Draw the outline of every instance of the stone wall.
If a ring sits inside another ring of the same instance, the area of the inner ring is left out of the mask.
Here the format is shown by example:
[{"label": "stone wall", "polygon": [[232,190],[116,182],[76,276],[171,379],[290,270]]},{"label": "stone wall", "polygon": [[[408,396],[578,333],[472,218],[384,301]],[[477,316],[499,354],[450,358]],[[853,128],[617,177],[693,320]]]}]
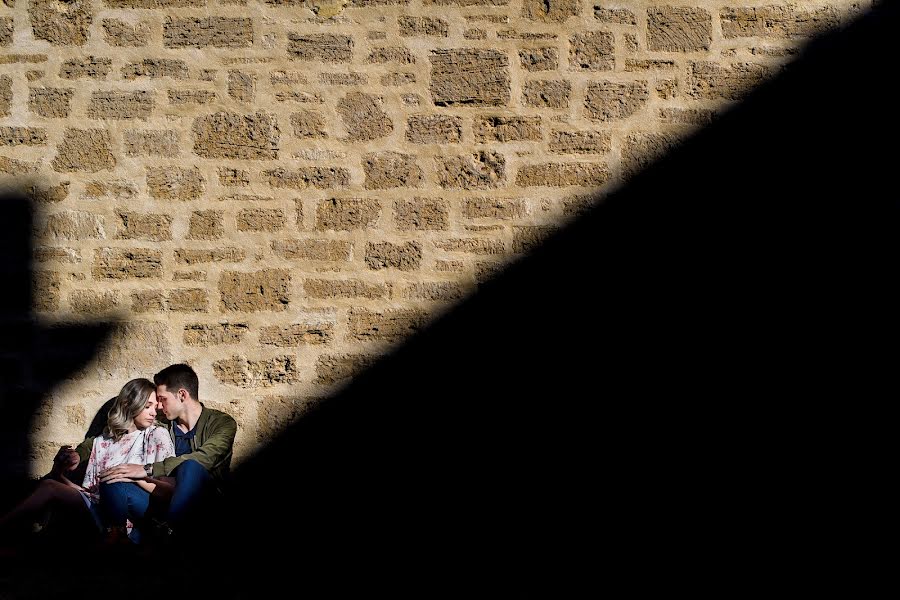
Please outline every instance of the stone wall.
[{"label": "stone wall", "polygon": [[77,440],[100,405],[131,377],[148,376],[171,362],[189,362],[199,371],[202,400],[233,414],[241,424],[236,445],[238,459],[460,298],[615,186],[781,69],[811,37],[838,26],[870,6],[870,1],[812,1],[354,0],[4,0],[0,7],[0,186],[28,191],[36,202],[34,307],[47,322],[106,320],[120,323],[116,335],[89,366],[48,397],[35,421],[34,473],[45,471],[57,446]]}]

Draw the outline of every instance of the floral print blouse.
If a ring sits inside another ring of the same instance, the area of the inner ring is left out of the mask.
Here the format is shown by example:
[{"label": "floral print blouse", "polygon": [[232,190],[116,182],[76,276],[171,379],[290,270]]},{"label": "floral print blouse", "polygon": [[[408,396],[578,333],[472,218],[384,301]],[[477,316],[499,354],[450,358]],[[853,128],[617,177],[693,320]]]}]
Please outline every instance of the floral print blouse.
[{"label": "floral print blouse", "polygon": [[109,468],[123,464],[145,464],[158,462],[175,455],[173,442],[167,429],[156,424],[143,430],[136,430],[126,434],[117,441],[101,435],[95,439],[84,478],[83,487],[93,503],[99,502],[99,474]]}]

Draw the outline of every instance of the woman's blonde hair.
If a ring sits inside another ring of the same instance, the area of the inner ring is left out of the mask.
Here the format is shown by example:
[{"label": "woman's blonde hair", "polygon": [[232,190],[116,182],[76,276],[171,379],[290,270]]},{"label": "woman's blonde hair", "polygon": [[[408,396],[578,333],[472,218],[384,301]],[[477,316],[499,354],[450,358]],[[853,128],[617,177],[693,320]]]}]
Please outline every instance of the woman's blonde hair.
[{"label": "woman's blonde hair", "polygon": [[135,417],[143,411],[150,395],[156,391],[156,386],[146,378],[139,378],[126,382],[109,411],[105,433],[109,437],[117,441],[126,433],[131,426]]}]

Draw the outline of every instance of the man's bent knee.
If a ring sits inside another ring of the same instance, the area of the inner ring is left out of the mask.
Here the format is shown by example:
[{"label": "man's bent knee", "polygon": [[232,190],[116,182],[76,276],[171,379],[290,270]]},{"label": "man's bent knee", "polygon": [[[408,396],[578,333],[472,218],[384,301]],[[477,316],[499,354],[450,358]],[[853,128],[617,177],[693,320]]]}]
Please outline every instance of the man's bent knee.
[{"label": "man's bent knee", "polygon": [[179,477],[188,476],[206,478],[208,475],[205,468],[196,461],[192,460],[186,460],[174,470],[173,474]]}]

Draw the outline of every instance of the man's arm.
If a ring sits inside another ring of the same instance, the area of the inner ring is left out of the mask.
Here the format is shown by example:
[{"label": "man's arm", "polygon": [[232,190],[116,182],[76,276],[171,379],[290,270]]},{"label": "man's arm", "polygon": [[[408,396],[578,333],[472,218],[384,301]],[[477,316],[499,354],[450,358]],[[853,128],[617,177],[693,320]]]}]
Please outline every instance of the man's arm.
[{"label": "man's arm", "polygon": [[216,424],[216,429],[204,443],[196,451],[175,457],[170,457],[153,464],[152,477],[168,476],[186,460],[193,460],[197,462],[208,472],[223,461],[232,451],[237,429],[236,421],[229,415],[223,413],[220,423]]},{"label": "man's arm", "polygon": [[[233,444],[237,429],[236,421],[229,415],[223,413],[221,420],[215,425],[215,429],[210,436],[196,451],[176,457],[169,457],[160,462],[153,463],[151,477],[155,478],[169,476],[179,466],[187,460],[194,460],[209,472],[226,458],[233,448]],[[114,483],[124,481],[134,481],[148,478],[143,465],[129,464],[123,464],[109,469],[100,475],[100,482],[105,483]]]},{"label": "man's arm", "polygon": [[76,447],[64,446],[60,448],[53,460],[53,466],[48,474],[43,477],[43,479],[54,479],[61,480],[63,477],[67,479],[66,474],[75,472],[80,465],[87,464],[93,447],[94,437],[88,437]]}]

